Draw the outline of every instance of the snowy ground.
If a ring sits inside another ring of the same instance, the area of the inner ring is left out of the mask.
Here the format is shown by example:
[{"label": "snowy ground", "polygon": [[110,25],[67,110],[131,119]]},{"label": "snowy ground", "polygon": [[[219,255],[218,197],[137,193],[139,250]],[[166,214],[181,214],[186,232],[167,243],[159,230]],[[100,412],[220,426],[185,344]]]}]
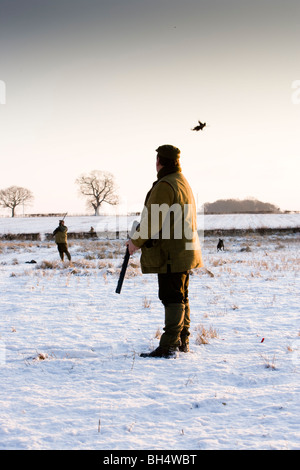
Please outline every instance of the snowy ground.
[{"label": "snowy ground", "polygon": [[[300,227],[300,213],[292,213],[290,214],[235,214],[213,215],[198,215],[198,228],[206,230],[227,229],[252,229],[269,227],[270,228],[291,228]],[[135,219],[139,219],[139,216],[101,216],[103,217],[87,216],[77,217],[73,216],[69,217],[67,215],[65,222],[70,232],[88,232],[92,225],[96,232],[102,232],[114,230],[126,231],[131,228],[132,223]],[[0,234],[10,233],[14,234],[19,233],[52,233],[58,224],[59,217],[24,217],[8,218],[0,217]]]},{"label": "snowy ground", "polygon": [[[163,309],[157,298],[157,281],[154,275],[140,275],[139,255],[133,257],[120,295],[114,293],[124,249],[124,241],[73,241],[69,244],[74,266],[60,264],[54,242],[0,242],[0,277],[1,299],[0,332],[0,449],[77,449],[134,450],[271,449],[300,449],[299,414],[300,335],[299,312],[299,234],[284,236],[253,236],[246,239],[225,238],[225,252],[216,252],[216,238],[206,237],[203,248],[205,268],[194,272],[190,281],[190,299],[192,311],[191,354],[180,353],[176,359],[143,359],[138,354],[156,347],[163,327]],[[25,264],[34,258],[38,264]]]}]

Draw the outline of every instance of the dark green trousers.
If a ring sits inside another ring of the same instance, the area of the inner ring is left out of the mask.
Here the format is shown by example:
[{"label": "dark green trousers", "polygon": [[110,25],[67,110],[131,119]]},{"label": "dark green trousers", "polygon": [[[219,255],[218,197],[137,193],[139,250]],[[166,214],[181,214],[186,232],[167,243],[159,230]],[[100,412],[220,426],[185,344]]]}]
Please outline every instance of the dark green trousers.
[{"label": "dark green trousers", "polygon": [[158,274],[159,297],[165,308],[165,325],[163,334],[160,341],[160,346],[165,347],[179,347],[183,344],[187,344],[188,342],[190,322],[190,312],[188,296],[189,278],[189,272],[175,273],[168,273]]},{"label": "dark green trousers", "polygon": [[64,254],[66,254],[69,261],[71,260],[71,256],[68,250],[68,246],[67,243],[57,243],[57,246],[61,260],[63,261],[64,259]]}]

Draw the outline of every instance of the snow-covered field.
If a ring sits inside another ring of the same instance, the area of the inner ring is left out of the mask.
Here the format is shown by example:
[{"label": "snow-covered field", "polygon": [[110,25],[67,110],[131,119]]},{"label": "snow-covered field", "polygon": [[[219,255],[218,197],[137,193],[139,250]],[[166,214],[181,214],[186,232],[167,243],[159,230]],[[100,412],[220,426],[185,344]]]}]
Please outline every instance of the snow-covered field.
[{"label": "snow-covered field", "polygon": [[[299,234],[263,236],[253,235],[246,238],[230,237],[224,238],[225,252],[216,252],[216,237],[205,237],[203,249],[205,268],[195,271],[190,279],[191,327],[191,353],[180,353],[176,359],[139,358],[139,353],[156,347],[163,327],[163,309],[157,297],[157,280],[155,275],[140,275],[138,253],[132,258],[121,294],[114,294],[124,251],[124,241],[78,240],[69,242],[74,265],[61,264],[54,242],[0,242],[0,277],[1,299],[0,328],[0,449],[11,449],[199,450],[206,449],[300,449],[299,417],[300,337],[299,310]],[[25,219],[0,219],[1,232],[23,230],[20,225]],[[51,224],[42,218],[35,220],[41,233],[51,232],[56,226],[57,218]],[[93,218],[80,227],[70,218],[66,223],[72,231],[89,229]],[[34,258],[37,264],[26,264]]]},{"label": "snow-covered field", "polygon": [[[246,229],[267,228],[291,228],[300,227],[300,213],[292,213],[290,214],[235,214],[213,215],[198,215],[198,228],[206,230]],[[96,232],[101,232],[118,230],[123,231],[130,230],[132,223],[135,219],[139,219],[139,216],[104,216],[100,217],[90,216],[74,216],[68,217],[67,215],[65,222],[70,232],[88,232],[92,225]],[[19,233],[52,233],[58,224],[59,217],[32,217],[0,218],[0,234],[10,233],[14,234]]]}]

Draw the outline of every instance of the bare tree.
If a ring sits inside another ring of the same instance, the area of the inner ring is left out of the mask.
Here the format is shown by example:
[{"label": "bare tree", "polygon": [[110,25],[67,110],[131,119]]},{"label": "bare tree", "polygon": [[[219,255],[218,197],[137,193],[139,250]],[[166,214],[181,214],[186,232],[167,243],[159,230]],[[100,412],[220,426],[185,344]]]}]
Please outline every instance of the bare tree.
[{"label": "bare tree", "polygon": [[77,178],[75,182],[79,187],[79,191],[80,195],[87,198],[87,208],[93,207],[95,214],[95,216],[99,215],[100,207],[104,202],[109,204],[114,205],[118,204],[119,199],[116,193],[116,189],[113,175],[111,173],[94,170],[88,174],[84,174]]},{"label": "bare tree", "polygon": [[15,211],[16,207],[22,204],[29,203],[33,201],[34,197],[31,191],[25,188],[17,186],[11,186],[5,189],[0,190],[0,206],[11,209],[11,216],[14,217],[15,215]]}]

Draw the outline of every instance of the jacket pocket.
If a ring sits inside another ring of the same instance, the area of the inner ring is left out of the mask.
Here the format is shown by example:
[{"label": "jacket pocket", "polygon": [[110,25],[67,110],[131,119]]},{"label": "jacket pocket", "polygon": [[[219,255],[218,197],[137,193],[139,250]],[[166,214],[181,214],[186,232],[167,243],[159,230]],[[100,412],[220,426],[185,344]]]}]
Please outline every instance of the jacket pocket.
[{"label": "jacket pocket", "polygon": [[142,266],[149,267],[160,267],[164,264],[166,260],[166,256],[161,247],[161,245],[158,240],[153,240],[151,245],[150,247],[148,243],[148,246],[144,245],[142,248],[141,262]]}]

